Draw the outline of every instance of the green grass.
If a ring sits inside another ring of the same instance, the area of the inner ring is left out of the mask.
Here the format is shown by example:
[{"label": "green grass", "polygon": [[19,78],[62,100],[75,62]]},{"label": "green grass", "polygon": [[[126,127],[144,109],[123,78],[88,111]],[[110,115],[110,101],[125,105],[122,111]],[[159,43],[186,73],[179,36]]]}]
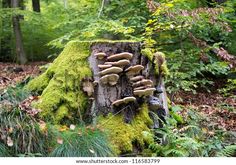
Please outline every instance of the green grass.
[{"label": "green grass", "polygon": [[50,155],[50,156],[55,157],[108,157],[113,155],[112,149],[111,148],[108,142],[105,134],[100,130],[96,128],[88,128],[82,127],[78,128],[73,131],[71,130],[63,132],[57,136],[62,139],[63,139],[63,144],[58,144],[56,148],[54,150]]}]

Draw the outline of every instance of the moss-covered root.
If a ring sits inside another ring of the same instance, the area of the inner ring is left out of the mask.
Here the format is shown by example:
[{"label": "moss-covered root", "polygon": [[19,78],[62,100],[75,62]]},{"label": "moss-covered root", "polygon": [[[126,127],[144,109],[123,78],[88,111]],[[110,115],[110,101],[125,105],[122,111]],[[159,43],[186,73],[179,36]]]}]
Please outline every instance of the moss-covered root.
[{"label": "moss-covered root", "polygon": [[161,52],[153,52],[155,51],[149,48],[144,48],[146,49],[142,49],[142,51],[141,51],[143,55],[147,57],[149,60],[150,61],[154,61],[155,65],[155,72],[157,75],[161,73],[164,76],[169,75],[169,70],[168,70],[165,58],[165,54]]},{"label": "moss-covered root", "polygon": [[118,155],[125,153],[131,153],[133,150],[133,145],[138,145],[138,148],[143,149],[149,144],[153,142],[153,137],[150,129],[149,128],[150,125],[152,125],[152,121],[149,116],[148,113],[148,108],[146,104],[145,103],[142,107],[142,108],[134,118],[131,124],[129,124],[125,123],[123,119],[123,115],[121,114],[113,116],[114,115],[110,114],[106,117],[104,117],[100,116],[98,121],[102,126],[108,132],[109,138],[113,146],[114,150],[114,152]]},{"label": "moss-covered root", "polygon": [[65,119],[76,119],[77,114],[79,108],[83,112],[86,108],[87,98],[80,89],[80,83],[82,78],[91,76],[92,74],[88,64],[87,59],[90,54],[90,42],[70,42],[47,70],[41,75],[30,82],[29,83],[26,88],[34,92],[42,93],[39,101],[34,105],[42,110],[41,116],[50,121],[56,123],[61,123],[62,119],[66,121]]}]

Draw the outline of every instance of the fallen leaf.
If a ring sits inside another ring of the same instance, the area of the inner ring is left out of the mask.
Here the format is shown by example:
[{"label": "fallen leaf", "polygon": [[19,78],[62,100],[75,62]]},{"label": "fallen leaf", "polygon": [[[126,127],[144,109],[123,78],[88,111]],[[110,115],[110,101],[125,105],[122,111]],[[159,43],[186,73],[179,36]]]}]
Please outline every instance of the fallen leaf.
[{"label": "fallen leaf", "polygon": [[89,150],[90,152],[94,154],[96,152],[94,150],[90,149]]},{"label": "fallen leaf", "polygon": [[71,130],[75,130],[76,126],[72,124],[71,123],[70,128]]},{"label": "fallen leaf", "polygon": [[57,138],[57,143],[59,144],[63,144],[63,139],[61,138]]},{"label": "fallen leaf", "polygon": [[13,140],[9,137],[7,137],[7,145],[10,147],[14,146],[13,145]]}]

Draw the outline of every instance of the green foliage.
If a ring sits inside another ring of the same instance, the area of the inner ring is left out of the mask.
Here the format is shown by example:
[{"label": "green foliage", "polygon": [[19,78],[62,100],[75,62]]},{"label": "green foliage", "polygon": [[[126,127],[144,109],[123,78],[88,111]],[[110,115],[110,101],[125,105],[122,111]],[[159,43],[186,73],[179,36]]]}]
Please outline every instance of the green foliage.
[{"label": "green foliage", "polygon": [[[124,0],[122,2],[115,0],[111,1],[107,4],[103,4],[106,6],[103,8],[101,8],[101,2],[94,0],[90,1],[81,1],[79,5],[75,3],[71,3],[70,11],[67,12],[68,19],[54,27],[57,29],[65,29],[64,35],[50,42],[49,45],[59,48],[64,47],[67,42],[74,39],[79,40],[109,39],[117,40],[132,39],[140,39],[141,35],[145,28],[145,24],[149,15],[149,13],[147,9],[145,0],[136,0],[132,1]],[[100,16],[98,19],[99,11],[101,10]],[[71,30],[66,30],[68,28]]]},{"label": "green foliage", "polygon": [[[231,7],[214,8],[207,10],[203,8],[197,9],[195,8],[204,4],[198,4],[193,1],[188,1],[176,0],[174,1],[161,1],[160,5],[147,24],[146,30],[144,34],[144,38],[146,49],[150,48],[156,51],[163,51],[166,55],[168,67],[170,70],[170,76],[166,81],[168,92],[172,94],[176,93],[180,89],[187,91],[191,91],[195,92],[196,87],[206,87],[211,84],[215,78],[223,77],[229,74],[230,69],[227,62],[222,62],[211,52],[209,48],[200,46],[204,42],[212,47],[216,43],[223,47],[229,48],[231,44],[231,34],[235,31],[234,24],[227,18],[231,18],[234,11]],[[221,10],[221,12],[217,12],[217,10]],[[194,35],[194,39],[190,37]],[[193,40],[197,38],[201,40]]]},{"label": "green foliage", "polygon": [[104,132],[97,128],[89,127],[85,127],[81,126],[83,127],[78,127],[74,130],[69,130],[58,134],[58,138],[61,138],[62,142],[62,144],[58,144],[55,148],[50,155],[50,156],[55,157],[108,157],[113,155],[110,145],[107,140],[107,138]]},{"label": "green foliage", "polygon": [[[155,138],[156,142],[151,144],[149,147],[157,156],[174,157],[202,157],[229,156],[233,156],[235,153],[235,147],[234,143],[235,137],[232,133],[218,129],[208,121],[207,117],[206,117],[191,109],[187,111],[188,115],[184,119],[179,115],[183,109],[179,106],[174,106],[176,107],[172,107],[170,114],[170,118],[167,118],[166,123],[164,123],[164,127],[155,131],[157,136]],[[182,118],[181,123],[175,115],[177,115]]]},{"label": "green foliage", "polygon": [[236,90],[236,79],[228,79],[228,81],[225,87],[219,90],[220,92],[226,96],[228,96],[231,92],[235,92]]},{"label": "green foliage", "polygon": [[15,61],[16,57],[15,56],[15,40],[12,25],[12,15],[20,14],[24,19],[20,21],[23,39],[23,43],[25,51],[29,60],[32,61],[42,60],[46,60],[48,56],[58,51],[55,49],[50,49],[50,47],[46,45],[48,42],[62,35],[60,31],[53,31],[51,29],[58,20],[53,20],[45,13],[38,14],[28,10],[9,9],[2,8],[4,9],[0,9],[2,12],[1,16],[4,23],[0,30],[1,49],[0,53],[3,58],[2,60],[7,61]]}]

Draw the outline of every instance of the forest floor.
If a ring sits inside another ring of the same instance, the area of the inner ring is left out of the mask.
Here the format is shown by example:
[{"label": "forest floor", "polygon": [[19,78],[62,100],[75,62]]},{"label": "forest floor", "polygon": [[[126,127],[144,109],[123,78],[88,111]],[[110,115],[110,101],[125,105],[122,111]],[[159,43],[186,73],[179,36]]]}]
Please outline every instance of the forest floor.
[{"label": "forest floor", "polygon": [[[184,107],[180,114],[183,116],[185,116],[189,109],[197,111],[208,118],[211,125],[215,125],[219,128],[229,131],[236,131],[236,96],[233,95],[226,97],[219,93],[216,87],[213,91],[209,92],[202,90],[199,91],[195,94],[187,92],[180,91],[176,97],[174,102],[172,104],[176,105],[180,105]],[[27,65],[20,65],[9,63],[0,63],[0,90],[5,89],[7,86],[14,85],[17,83],[22,81],[31,75],[33,77],[41,73],[40,67],[47,62],[35,62]]]}]

